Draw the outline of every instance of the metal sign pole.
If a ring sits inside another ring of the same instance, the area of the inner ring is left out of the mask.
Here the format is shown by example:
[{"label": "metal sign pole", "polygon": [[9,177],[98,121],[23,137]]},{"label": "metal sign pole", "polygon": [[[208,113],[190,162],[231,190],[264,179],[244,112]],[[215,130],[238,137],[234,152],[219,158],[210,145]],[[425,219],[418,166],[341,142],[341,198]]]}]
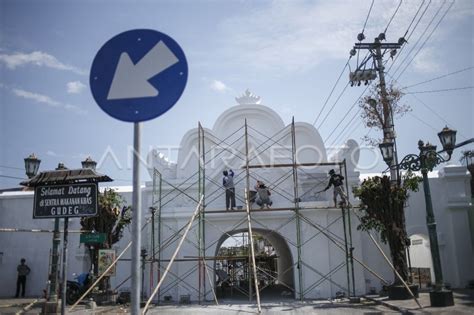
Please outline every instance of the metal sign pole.
[{"label": "metal sign pole", "polygon": [[68,252],[67,248],[68,242],[68,222],[69,218],[65,216],[64,221],[63,246],[63,256],[62,277],[62,288],[61,309],[61,315],[67,314],[66,313],[66,305],[67,283],[67,260]]},{"label": "metal sign pole", "polygon": [[132,224],[132,249],[131,256],[132,260],[131,269],[132,282],[131,299],[131,315],[140,315],[140,290],[141,286],[140,267],[141,234],[140,232],[141,222],[141,201],[140,178],[139,158],[140,152],[140,140],[141,122],[134,122],[134,144],[133,167],[133,184],[132,207],[133,211]]}]

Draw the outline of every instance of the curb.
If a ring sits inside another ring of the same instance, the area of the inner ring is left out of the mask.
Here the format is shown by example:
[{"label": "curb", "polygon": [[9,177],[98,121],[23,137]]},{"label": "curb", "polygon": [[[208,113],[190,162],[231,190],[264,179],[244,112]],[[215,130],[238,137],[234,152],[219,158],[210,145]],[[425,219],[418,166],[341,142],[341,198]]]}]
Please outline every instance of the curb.
[{"label": "curb", "polygon": [[0,309],[5,308],[18,307],[22,307],[27,306],[32,302],[30,301],[21,303],[3,304],[0,304]]}]

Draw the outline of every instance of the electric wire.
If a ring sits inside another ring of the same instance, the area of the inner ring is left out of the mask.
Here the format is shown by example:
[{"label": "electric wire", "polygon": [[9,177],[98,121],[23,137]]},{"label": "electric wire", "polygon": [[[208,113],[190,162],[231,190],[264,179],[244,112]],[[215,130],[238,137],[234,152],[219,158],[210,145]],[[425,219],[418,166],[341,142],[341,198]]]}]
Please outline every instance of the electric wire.
[{"label": "electric wire", "polygon": [[[322,126],[330,114],[334,109],[337,103],[338,102],[349,85],[349,81],[339,95],[335,102],[332,106],[330,110],[328,111],[320,124],[319,123],[318,129],[321,129]],[[372,10],[375,1],[373,0],[369,8],[369,10],[361,33],[363,34]],[[333,130],[331,133],[332,134],[337,127],[341,124],[344,119],[352,109],[352,105],[344,116]],[[325,103],[323,108],[320,112],[316,120],[314,121],[313,126],[315,125],[320,116],[324,109],[327,104],[329,97],[328,96]],[[350,57],[345,66],[336,83],[336,85],[344,71],[348,63],[349,65]],[[369,53],[368,51],[366,55],[364,58],[364,60],[368,57]],[[392,17],[392,20],[398,10],[399,6]],[[333,92],[335,87],[333,87],[333,89],[330,94],[331,96]],[[390,25],[387,25],[387,29],[388,27]],[[402,0],[400,2],[401,5]],[[367,88],[363,91],[367,90]],[[357,100],[361,98],[359,96],[359,98]],[[325,139],[327,140],[329,137]],[[358,52],[360,51],[359,49]]]},{"label": "electric wire", "polygon": [[330,109],[326,114],[321,123],[319,124],[318,129],[321,129],[322,125],[323,125],[330,114],[334,109],[336,105],[346,90],[349,86],[350,83],[348,81],[344,88],[339,95],[334,103]]},{"label": "electric wire", "polygon": [[[429,1],[426,7],[418,20],[408,36],[407,39],[411,38],[411,37],[418,26],[420,22],[426,13],[428,9],[431,4],[432,0],[429,0]],[[423,1],[418,10],[417,9],[417,14],[421,9],[425,1],[426,0],[423,0]]]},{"label": "electric wire", "polygon": [[[349,81],[343,90],[340,94],[331,108],[326,114],[322,122],[319,124],[318,129],[320,129],[331,113],[347,88],[349,84]],[[368,85],[362,94],[356,101],[353,106],[350,107],[343,117],[330,133],[330,135],[326,138],[325,142],[331,137],[334,132],[341,124],[350,112],[355,104],[356,104],[365,91],[366,91],[368,87]],[[372,1],[370,8],[369,6],[369,11],[365,21],[363,29],[361,33],[363,33],[365,29],[366,25],[372,9],[373,7],[374,1]],[[392,19],[393,19],[397,12],[402,2],[402,0],[401,0],[399,5],[394,13],[387,26],[386,29],[388,29]],[[369,53],[368,51],[366,55],[364,58],[364,60],[368,57]],[[359,49],[358,52],[360,51]]]},{"label": "electric wire", "polygon": [[1,168],[5,168],[9,169],[18,170],[24,171],[24,168],[15,167],[3,165],[0,165]]},{"label": "electric wire", "polygon": [[437,133],[440,131],[438,130],[433,126],[424,120],[420,118],[416,115],[411,112],[408,114],[417,120],[430,128]]},{"label": "electric wire", "polygon": [[403,74],[411,63],[416,57],[427,42],[431,37],[434,32],[439,26],[441,22],[442,22],[444,18],[450,10],[455,2],[453,0],[450,5],[439,20],[428,36],[419,48],[415,54],[410,61],[411,62],[408,62],[402,71],[396,78],[398,82],[398,80]]},{"label": "electric wire", "polygon": [[344,139],[348,130],[353,127],[357,120],[357,116],[359,115],[360,111],[359,109],[358,111],[354,113],[354,114],[351,118],[341,130],[337,137],[336,137],[328,147],[332,148],[336,146],[338,144],[337,143],[341,142],[341,139]]},{"label": "electric wire", "polygon": [[432,93],[436,93],[452,91],[465,90],[474,88],[474,86],[464,86],[466,87],[462,87],[443,89],[432,90],[418,91],[410,91],[404,93],[406,94],[417,94]]},{"label": "electric wire", "polygon": [[[414,94],[410,94],[410,96],[411,96],[432,113],[444,123],[445,125],[450,126],[455,126],[452,124],[448,121],[441,115],[435,111],[432,107],[428,106],[427,104]],[[463,138],[465,139],[469,139],[467,137],[458,131],[458,135]]]},{"label": "electric wire", "polygon": [[[363,28],[360,34],[364,35],[365,28],[366,26],[371,13],[372,7],[373,9],[374,1],[376,0],[372,0],[372,2],[369,8],[369,10],[366,18],[364,24]],[[359,66],[359,58],[360,50],[357,50],[357,69]],[[359,40],[359,42],[360,44],[362,40]]]},{"label": "electric wire", "polygon": [[400,0],[399,4],[396,9],[389,21],[384,31],[384,33],[386,33],[390,25],[398,11],[403,1],[404,0]]},{"label": "electric wire", "polygon": [[373,7],[375,0],[372,0],[367,16],[365,20],[363,28],[361,32],[363,34],[365,30],[365,28],[367,24],[369,17],[371,13],[371,11]]},{"label": "electric wire", "polygon": [[411,27],[417,16],[424,4],[426,0],[423,0],[420,6],[416,12],[406,31],[403,37],[405,38],[407,35]]},{"label": "electric wire", "polygon": [[431,112],[441,120],[447,125],[451,125],[452,126],[444,117],[439,114],[429,106],[423,101],[415,95],[414,94],[410,95],[415,99],[427,109]]},{"label": "electric wire", "polygon": [[361,122],[357,119],[361,111],[360,107],[354,114],[337,136],[330,145],[330,147],[334,147],[338,142],[341,142],[341,139],[345,139],[345,138],[348,134],[352,134],[348,131],[352,131],[354,126]]},{"label": "electric wire", "polygon": [[[411,96],[432,113],[438,118],[443,121],[446,125],[453,126],[453,124],[449,123],[443,116],[438,113],[431,107],[427,105],[427,104],[414,94],[405,93],[405,94],[409,94]],[[458,134],[461,138],[467,139],[467,137],[461,133],[459,131]],[[386,74],[394,81],[398,83],[389,73]],[[430,127],[434,130],[436,130],[435,128],[430,125]],[[427,122],[424,122],[425,125],[429,125]],[[416,119],[421,120],[421,118],[417,117],[416,118]]]},{"label": "electric wire", "polygon": [[407,44],[411,37],[411,36],[417,27],[427,10],[431,3],[431,0],[428,3],[428,4],[422,14],[419,18],[411,32],[407,38],[407,34],[414,20],[415,20],[423,6],[425,2],[425,0],[423,0],[411,22],[405,33],[403,37],[405,40],[402,45],[400,49],[393,60],[393,61],[387,71],[387,74],[391,70],[393,66],[397,61]]},{"label": "electric wire", "polygon": [[[394,70],[393,75],[395,75],[400,69],[410,56],[410,55],[415,49],[437,16],[446,3],[444,2],[440,7],[427,25],[424,30],[420,36],[415,42],[414,44],[409,51],[398,65],[396,69]],[[407,38],[407,42],[409,40],[422,19],[426,13],[431,4],[431,0],[430,1],[427,5],[424,10],[410,34]],[[402,48],[406,47],[404,45]],[[391,68],[391,66],[389,70],[390,72]]]},{"label": "electric wire", "polygon": [[326,107],[330,98],[331,97],[341,78],[349,64],[351,57],[349,57],[341,72],[331,90],[331,91],[325,101],[321,110],[314,121],[312,125],[314,126],[317,122],[320,116]]},{"label": "electric wire", "polygon": [[469,66],[471,67],[464,68],[460,70],[454,71],[440,76],[427,80],[414,84],[400,88],[402,89],[400,90],[407,89],[420,85],[434,81],[440,79],[456,74],[461,73],[463,72],[474,68],[474,66]]},{"label": "electric wire", "polygon": [[333,128],[329,135],[325,138],[324,142],[328,141],[345,118],[352,109],[356,106],[359,101],[370,87],[372,83],[371,84],[366,86],[362,93],[360,95],[349,108],[345,115],[343,117],[336,126],[337,127]]},{"label": "electric wire", "polygon": [[0,174],[0,177],[14,179],[18,179],[23,180],[26,178],[17,177],[13,176],[3,175]]}]

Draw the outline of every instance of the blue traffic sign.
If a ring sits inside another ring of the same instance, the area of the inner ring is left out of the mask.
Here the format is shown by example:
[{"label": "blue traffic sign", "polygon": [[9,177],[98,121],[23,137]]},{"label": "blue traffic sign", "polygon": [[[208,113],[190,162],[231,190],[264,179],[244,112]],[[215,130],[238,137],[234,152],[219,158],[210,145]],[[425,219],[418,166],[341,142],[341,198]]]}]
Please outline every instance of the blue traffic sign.
[{"label": "blue traffic sign", "polygon": [[130,122],[137,122],[149,120],[160,116],[176,104],[183,92],[186,85],[188,74],[188,66],[183,50],[172,38],[158,31],[146,29],[138,29],[124,32],[113,37],[102,46],[94,58],[90,74],[90,84],[92,95],[99,106],[109,115],[120,120]]}]

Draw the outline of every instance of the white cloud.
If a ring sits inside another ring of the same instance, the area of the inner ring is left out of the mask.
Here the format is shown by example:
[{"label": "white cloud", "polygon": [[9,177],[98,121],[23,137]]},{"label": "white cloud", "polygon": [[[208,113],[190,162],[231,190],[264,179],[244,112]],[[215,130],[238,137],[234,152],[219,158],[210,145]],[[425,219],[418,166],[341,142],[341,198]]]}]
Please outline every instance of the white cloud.
[{"label": "white cloud", "polygon": [[49,96],[20,89],[12,89],[12,91],[16,96],[31,100],[32,100],[38,103],[47,105],[51,107],[59,108],[71,111],[78,114],[85,114],[88,112],[76,106],[69,104],[62,103],[49,97]]},{"label": "white cloud", "polygon": [[215,91],[221,92],[225,92],[231,89],[228,86],[221,81],[217,80],[213,80],[210,85],[210,88]]},{"label": "white cloud", "polygon": [[54,157],[58,157],[58,154],[51,150],[48,150],[46,153],[46,155]]},{"label": "white cloud", "polygon": [[20,89],[12,89],[13,93],[17,96],[36,101],[36,102],[46,104],[53,107],[60,107],[61,105],[59,102],[54,100],[48,96],[36,93],[35,93]]},{"label": "white cloud", "polygon": [[[219,46],[223,51],[226,59],[239,65],[244,64],[248,67],[266,70],[287,71],[305,71],[329,59],[348,59],[349,51],[357,41],[357,34],[361,32],[372,0],[358,1],[334,0],[332,1],[273,1],[244,15],[235,16],[226,20],[219,25],[225,39]],[[366,38],[365,42],[372,42],[375,37],[384,30],[398,5],[398,1],[388,0],[377,0],[374,5],[364,32]],[[386,35],[388,42],[396,42],[406,31],[421,3],[420,1],[404,1],[388,29]],[[413,35],[412,41],[418,38],[437,10],[444,3],[441,1],[433,1]],[[436,32],[436,36],[431,37],[430,42],[442,42],[448,35],[452,27],[446,18]],[[453,15],[459,18],[466,17],[468,10],[463,7],[458,8],[460,12],[455,11],[456,4],[447,16]],[[446,5],[441,12],[442,14],[448,6]]]},{"label": "white cloud", "polygon": [[67,92],[71,94],[78,94],[82,92],[86,87],[82,82],[78,81],[67,82]]},{"label": "white cloud", "polygon": [[422,51],[421,49],[419,53],[413,61],[413,69],[419,72],[429,73],[433,73],[439,71],[441,68],[436,55],[434,49],[430,48],[424,48]]},{"label": "white cloud", "polygon": [[59,70],[70,71],[82,75],[86,75],[87,71],[71,65],[65,64],[61,62],[55,57],[47,53],[39,51],[35,51],[30,53],[26,53],[18,52],[10,54],[4,53],[0,53],[0,62],[4,63],[8,68],[13,70],[20,66],[24,66],[30,64],[35,65],[41,67],[46,67],[55,69]]}]

